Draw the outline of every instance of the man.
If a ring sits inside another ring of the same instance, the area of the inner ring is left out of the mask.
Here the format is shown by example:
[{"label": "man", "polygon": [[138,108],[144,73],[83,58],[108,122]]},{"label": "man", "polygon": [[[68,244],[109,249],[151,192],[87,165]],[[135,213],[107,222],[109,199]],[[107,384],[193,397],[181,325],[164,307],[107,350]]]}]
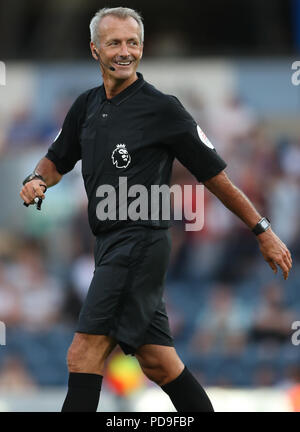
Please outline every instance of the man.
[{"label": "man", "polygon": [[101,9],[91,21],[91,54],[99,63],[103,78],[103,85],[80,95],[67,115],[62,130],[44,158],[38,163],[33,174],[25,179],[20,195],[27,205],[33,204],[36,197],[44,199],[47,187],[54,186],[82,158],[82,173],[89,203],[88,208],[89,223],[96,237],[95,254],[95,272],[79,317],[79,322],[67,358],[69,374],[68,392],[61,411],[96,411],[102,382],[104,362],[118,343],[126,354],[134,354],[147,377],[159,385],[169,396],[178,411],[214,411],[210,400],[201,386],[181,361],[175,350],[162,297],[164,281],[170,250],[168,223],[164,220],[131,220],[122,217],[124,202],[116,204],[118,217],[104,220],[97,217],[101,201],[98,186],[108,184],[120,190],[119,178],[126,179],[129,185],[143,185],[149,190],[151,185],[169,184],[173,159],[177,158],[214,194],[251,229],[255,229],[262,254],[274,271],[280,266],[286,279],[292,265],[291,257],[287,248],[273,232],[267,220],[260,215],[241,191],[231,183],[224,171],[226,165],[191,117],[176,98],[165,95],[146,82],[137,70],[143,51],[143,25],[140,15],[128,8]]}]

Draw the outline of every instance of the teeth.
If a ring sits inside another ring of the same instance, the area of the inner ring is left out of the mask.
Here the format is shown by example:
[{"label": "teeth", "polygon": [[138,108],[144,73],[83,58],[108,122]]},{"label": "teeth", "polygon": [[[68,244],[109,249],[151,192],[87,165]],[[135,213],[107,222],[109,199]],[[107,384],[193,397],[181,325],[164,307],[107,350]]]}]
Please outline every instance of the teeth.
[{"label": "teeth", "polygon": [[128,65],[131,63],[129,62],[119,62],[116,64],[123,65]]}]

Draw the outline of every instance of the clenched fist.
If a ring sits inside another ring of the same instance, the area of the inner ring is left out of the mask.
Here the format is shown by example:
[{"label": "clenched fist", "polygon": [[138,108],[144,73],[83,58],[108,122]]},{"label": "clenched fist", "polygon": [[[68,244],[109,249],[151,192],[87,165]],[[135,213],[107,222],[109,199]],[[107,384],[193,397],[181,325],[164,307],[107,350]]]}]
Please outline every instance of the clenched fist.
[{"label": "clenched fist", "polygon": [[35,204],[35,203],[34,199],[37,197],[42,199],[46,198],[44,193],[47,189],[47,185],[40,179],[36,178],[26,183],[23,187],[20,193],[20,196],[27,205]]}]

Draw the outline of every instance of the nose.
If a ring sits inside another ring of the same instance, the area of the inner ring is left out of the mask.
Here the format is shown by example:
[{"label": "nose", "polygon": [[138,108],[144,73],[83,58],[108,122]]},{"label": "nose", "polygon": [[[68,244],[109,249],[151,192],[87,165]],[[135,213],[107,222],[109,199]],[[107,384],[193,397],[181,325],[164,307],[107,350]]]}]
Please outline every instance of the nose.
[{"label": "nose", "polygon": [[130,55],[128,49],[126,42],[124,41],[121,45],[119,55],[123,57],[128,57]]}]

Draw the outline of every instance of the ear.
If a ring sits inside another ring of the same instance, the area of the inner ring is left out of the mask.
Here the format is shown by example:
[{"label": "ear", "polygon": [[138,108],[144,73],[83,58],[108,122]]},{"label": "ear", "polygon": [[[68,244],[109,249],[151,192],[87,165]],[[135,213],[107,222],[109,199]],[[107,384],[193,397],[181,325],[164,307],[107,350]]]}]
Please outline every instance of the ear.
[{"label": "ear", "polygon": [[99,59],[99,54],[95,44],[92,42],[90,42],[90,47],[93,58],[98,61]]},{"label": "ear", "polygon": [[143,50],[144,46],[142,43],[141,48],[141,53],[139,59],[140,61],[143,55]]}]

